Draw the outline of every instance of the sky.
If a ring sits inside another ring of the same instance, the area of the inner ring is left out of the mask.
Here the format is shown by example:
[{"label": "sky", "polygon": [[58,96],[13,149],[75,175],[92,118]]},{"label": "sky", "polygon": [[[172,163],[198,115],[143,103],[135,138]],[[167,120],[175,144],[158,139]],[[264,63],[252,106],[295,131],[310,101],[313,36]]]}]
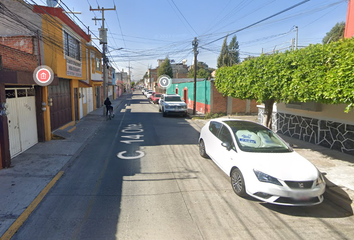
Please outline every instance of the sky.
[{"label": "sky", "polygon": [[[99,37],[98,29],[102,26],[102,21],[97,21],[97,26],[92,18],[102,18],[101,11],[90,11],[90,7],[95,8],[112,8],[116,5],[116,10],[108,10],[104,12],[105,18],[105,28],[108,28],[108,47],[110,62],[117,71],[128,71],[128,67],[131,67],[132,80],[137,81],[141,79],[149,67],[153,68],[157,67],[157,60],[166,58],[173,59],[177,64],[187,59],[187,65],[192,65],[194,56],[192,42],[196,36],[198,40],[198,61],[206,63],[209,67],[216,68],[218,58],[224,39],[228,35],[228,43],[235,34],[239,44],[240,60],[248,56],[258,56],[262,53],[291,49],[292,39],[298,38],[298,47],[305,47],[311,44],[322,43],[323,38],[335,24],[346,20],[348,0],[228,0],[221,0],[215,1],[205,0],[96,0],[61,0],[60,6],[67,11],[79,12],[82,14],[70,14],[76,23],[87,32],[87,26],[93,39]],[[29,4],[47,5],[45,0],[26,0]],[[95,46],[101,50],[101,46],[97,40],[93,40]],[[296,35],[295,25],[298,30]]]}]

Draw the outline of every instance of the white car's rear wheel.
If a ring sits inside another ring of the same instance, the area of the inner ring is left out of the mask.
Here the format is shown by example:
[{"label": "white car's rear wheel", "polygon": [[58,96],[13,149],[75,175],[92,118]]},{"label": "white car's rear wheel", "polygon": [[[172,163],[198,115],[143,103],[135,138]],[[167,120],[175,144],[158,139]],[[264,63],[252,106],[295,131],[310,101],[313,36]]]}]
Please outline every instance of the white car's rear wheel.
[{"label": "white car's rear wheel", "polygon": [[234,168],[231,172],[231,184],[234,191],[238,196],[244,197],[248,194],[246,194],[245,184],[243,176],[241,172],[238,168]]}]

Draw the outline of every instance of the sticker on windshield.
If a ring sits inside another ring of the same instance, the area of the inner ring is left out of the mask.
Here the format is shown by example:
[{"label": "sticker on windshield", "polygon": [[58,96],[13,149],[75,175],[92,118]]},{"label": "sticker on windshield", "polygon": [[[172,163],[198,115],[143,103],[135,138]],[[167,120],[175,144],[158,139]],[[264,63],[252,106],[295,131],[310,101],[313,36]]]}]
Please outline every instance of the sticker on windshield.
[{"label": "sticker on windshield", "polygon": [[256,144],[256,141],[249,138],[251,138],[251,135],[245,136],[247,135],[242,135],[243,138],[238,139],[241,141],[239,142],[251,143]]}]

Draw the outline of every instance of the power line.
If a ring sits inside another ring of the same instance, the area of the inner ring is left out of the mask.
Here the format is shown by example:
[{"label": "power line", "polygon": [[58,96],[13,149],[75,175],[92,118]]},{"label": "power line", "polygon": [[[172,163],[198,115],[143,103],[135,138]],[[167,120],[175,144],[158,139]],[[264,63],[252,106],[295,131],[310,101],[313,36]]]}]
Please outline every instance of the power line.
[{"label": "power line", "polygon": [[301,2],[283,10],[272,15],[256,22],[245,27],[235,31],[222,37],[205,44],[202,46],[208,45],[224,38],[229,35],[231,35],[249,28],[258,24],[274,17],[292,9],[301,5],[311,0],[305,0]]},{"label": "power line", "polygon": [[177,6],[173,0],[170,0],[172,3],[176,8],[180,14],[189,26],[194,32],[198,37],[198,34],[195,30],[191,25],[189,22],[184,16]]}]

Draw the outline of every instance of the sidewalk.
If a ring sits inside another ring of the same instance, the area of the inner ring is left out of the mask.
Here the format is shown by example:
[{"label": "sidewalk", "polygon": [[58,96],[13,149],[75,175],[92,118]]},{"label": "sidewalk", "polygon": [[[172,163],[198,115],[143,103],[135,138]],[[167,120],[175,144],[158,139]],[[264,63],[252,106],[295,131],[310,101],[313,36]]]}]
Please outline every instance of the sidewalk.
[{"label": "sidewalk", "polygon": [[[54,140],[47,142],[40,142],[20,155],[12,159],[12,167],[7,169],[0,170],[0,237],[4,234],[14,222],[22,217],[23,212],[29,209],[30,205],[48,184],[67,166],[78,156],[85,146],[85,142],[92,138],[102,124],[106,123],[106,119],[103,115],[103,107],[102,107],[90,113],[78,122],[74,131],[57,130],[53,133],[66,139]],[[315,164],[321,172],[325,174],[328,186],[325,196],[326,199],[333,202],[346,209],[352,214],[354,207],[354,173],[353,169],[354,165],[354,160],[353,156],[305,142],[284,136],[282,136],[285,140],[294,145],[294,149],[299,153]],[[208,120],[196,119],[198,120],[187,119],[192,124],[200,129]],[[112,101],[115,110],[130,94],[125,94],[118,99]],[[251,120],[256,122],[257,116],[238,116],[234,118]]]},{"label": "sidewalk", "polygon": [[[12,159],[12,167],[0,170],[0,238],[29,206],[41,192],[62,169],[79,155],[83,149],[86,141],[93,137],[96,131],[106,122],[106,117],[102,115],[104,106],[90,113],[79,121],[72,129],[57,130],[53,132],[57,139],[62,139],[39,143]],[[123,94],[120,98],[111,101],[115,111],[126,98],[130,94]]]}]

